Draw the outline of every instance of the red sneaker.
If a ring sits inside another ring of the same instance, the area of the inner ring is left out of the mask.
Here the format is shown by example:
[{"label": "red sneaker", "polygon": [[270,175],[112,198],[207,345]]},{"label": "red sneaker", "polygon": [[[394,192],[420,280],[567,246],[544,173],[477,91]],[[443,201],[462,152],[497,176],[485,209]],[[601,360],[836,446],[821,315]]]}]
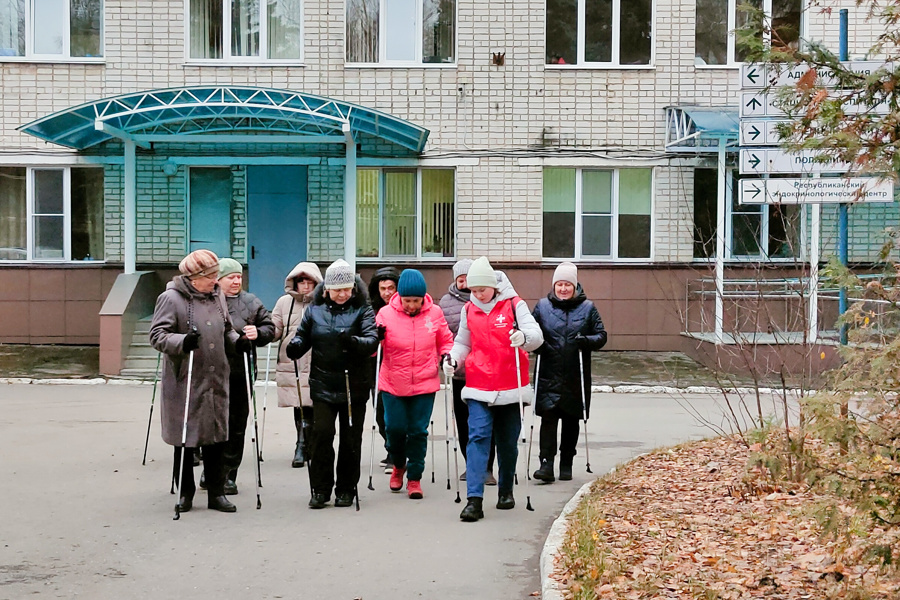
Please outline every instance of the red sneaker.
[{"label": "red sneaker", "polygon": [[407,485],[407,491],[409,499],[422,499],[424,495],[422,490],[421,485],[419,480],[408,480]]},{"label": "red sneaker", "polygon": [[401,490],[403,486],[403,480],[405,472],[405,469],[394,466],[390,479],[389,485],[391,490],[396,492]]}]

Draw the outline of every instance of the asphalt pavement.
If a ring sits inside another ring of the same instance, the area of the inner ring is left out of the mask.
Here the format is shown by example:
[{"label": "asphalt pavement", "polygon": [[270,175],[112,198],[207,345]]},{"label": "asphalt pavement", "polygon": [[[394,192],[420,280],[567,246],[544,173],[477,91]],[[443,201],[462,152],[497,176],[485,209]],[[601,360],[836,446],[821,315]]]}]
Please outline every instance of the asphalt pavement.
[{"label": "asphalt pavement", "polygon": [[[205,509],[205,492],[198,491],[192,511],[173,521],[175,497],[169,494],[172,449],[160,440],[158,406],[153,418],[147,464],[141,465],[152,387],[148,385],[0,385],[0,600],[26,597],[111,599],[212,598],[447,599],[523,599],[540,589],[539,556],[550,525],[567,501],[584,483],[644,451],[714,434],[689,413],[695,410],[718,423],[722,412],[716,397],[594,393],[588,440],[593,475],[586,473],[583,440],[579,444],[574,481],[526,486],[523,444],[514,511],[495,510],[497,487],[486,488],[484,520],[474,523],[459,522],[454,481],[449,492],[443,397],[439,392],[435,405],[435,453],[429,441],[423,501],[388,491],[388,475],[375,469],[373,492],[367,489],[371,435],[371,409],[365,427],[359,513],[353,508],[308,509],[309,489],[307,470],[290,468],[295,436],[291,410],[277,408],[273,387],[268,394],[262,468],[262,508],[257,511],[249,448],[238,479],[237,514],[225,514]],[[534,512],[525,511],[526,492],[530,491]],[[531,468],[537,468],[537,426]],[[375,459],[385,456],[377,437]],[[454,480],[452,445],[449,476]],[[263,388],[257,387],[261,409]],[[465,502],[465,482],[459,488]],[[523,434],[530,431],[530,415]]]}]

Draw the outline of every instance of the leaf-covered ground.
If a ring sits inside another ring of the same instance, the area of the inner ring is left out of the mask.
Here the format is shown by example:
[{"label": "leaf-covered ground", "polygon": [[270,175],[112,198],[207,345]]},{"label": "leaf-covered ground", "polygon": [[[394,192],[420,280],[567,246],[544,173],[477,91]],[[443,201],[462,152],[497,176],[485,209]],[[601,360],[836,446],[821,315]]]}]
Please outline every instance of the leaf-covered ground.
[{"label": "leaf-covered ground", "polygon": [[667,599],[671,598],[732,599],[900,599],[900,576],[848,561],[853,552],[843,552],[839,559],[836,543],[823,535],[807,509],[818,499],[803,488],[790,489],[770,486],[748,469],[749,449],[734,440],[721,438],[666,450],[636,459],[613,474],[596,482],[570,519],[568,535],[554,577],[567,587],[566,598]]}]

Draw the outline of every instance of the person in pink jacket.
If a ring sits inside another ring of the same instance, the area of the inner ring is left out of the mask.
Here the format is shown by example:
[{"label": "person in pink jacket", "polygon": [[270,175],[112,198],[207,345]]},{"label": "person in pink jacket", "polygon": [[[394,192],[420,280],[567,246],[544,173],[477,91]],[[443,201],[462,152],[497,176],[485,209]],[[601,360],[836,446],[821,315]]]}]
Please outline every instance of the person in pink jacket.
[{"label": "person in pink jacket", "polygon": [[435,394],[440,388],[439,372],[441,357],[449,353],[453,345],[453,338],[441,309],[426,292],[426,285],[423,275],[416,269],[406,269],[401,274],[398,284],[398,290],[387,306],[378,312],[376,324],[382,345],[383,361],[380,370],[378,385],[384,399],[387,445],[394,464],[390,484],[391,491],[400,491],[406,474],[408,498],[421,499],[423,494],[420,482],[424,470],[427,446],[428,426],[432,413]]}]

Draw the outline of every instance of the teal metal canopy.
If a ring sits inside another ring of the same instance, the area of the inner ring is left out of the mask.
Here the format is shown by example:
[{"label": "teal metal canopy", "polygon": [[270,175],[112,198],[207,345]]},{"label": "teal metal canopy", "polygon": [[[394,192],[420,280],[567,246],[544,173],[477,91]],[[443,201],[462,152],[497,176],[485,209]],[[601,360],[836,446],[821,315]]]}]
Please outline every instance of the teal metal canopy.
[{"label": "teal metal canopy", "polygon": [[734,145],[739,139],[739,111],[737,107],[670,106],[666,108],[666,150],[672,152],[716,152],[720,139],[728,145]]},{"label": "teal metal canopy", "polygon": [[[430,131],[405,120],[355,104],[293,91],[244,86],[196,86],[146,91],[97,100],[51,114],[22,126],[18,130],[47,141],[78,150],[84,150],[115,138],[132,138],[138,140],[143,136],[154,141],[190,141],[189,136],[200,134],[257,134],[299,136],[305,141],[335,141],[334,136],[350,136],[357,142],[365,143],[377,155],[420,154],[424,148]],[[260,135],[260,142],[266,142],[265,135]]]}]

